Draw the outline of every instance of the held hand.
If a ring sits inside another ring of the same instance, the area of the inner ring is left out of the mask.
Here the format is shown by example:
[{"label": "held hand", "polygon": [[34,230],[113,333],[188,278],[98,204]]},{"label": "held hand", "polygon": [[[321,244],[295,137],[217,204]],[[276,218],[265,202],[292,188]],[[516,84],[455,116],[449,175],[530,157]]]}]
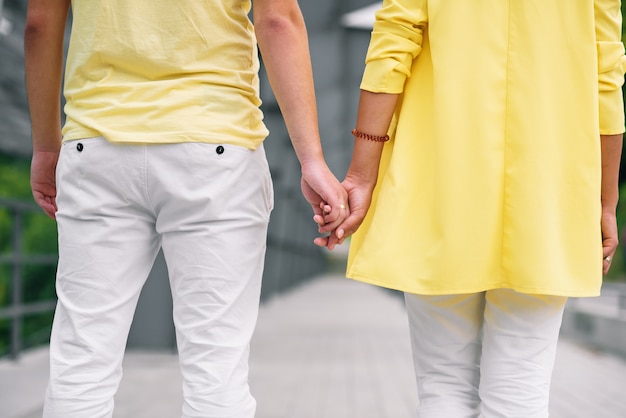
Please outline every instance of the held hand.
[{"label": "held hand", "polygon": [[346,219],[329,236],[317,238],[314,243],[319,246],[325,246],[331,250],[334,249],[335,245],[342,244],[344,240],[354,233],[362,223],[366,215],[371,203],[373,189],[372,185],[357,183],[348,178],[342,183],[348,194],[349,213]]},{"label": "held hand", "polygon": [[55,219],[55,214],[57,210],[56,199],[56,182],[55,177],[56,173],[56,169],[59,153],[50,151],[34,151],[31,163],[31,176],[30,180],[32,192],[35,201],[50,218]]},{"label": "held hand", "polygon": [[601,227],[603,244],[603,274],[607,274],[610,268],[612,260],[616,251],[618,244],[618,231],[615,213],[607,212],[603,212],[601,219]]},{"label": "held hand", "polygon": [[302,193],[313,209],[314,215],[313,219],[318,224],[320,233],[325,233],[333,231],[346,217],[348,213],[348,197],[346,191],[325,164],[317,164],[303,166],[301,183]]}]

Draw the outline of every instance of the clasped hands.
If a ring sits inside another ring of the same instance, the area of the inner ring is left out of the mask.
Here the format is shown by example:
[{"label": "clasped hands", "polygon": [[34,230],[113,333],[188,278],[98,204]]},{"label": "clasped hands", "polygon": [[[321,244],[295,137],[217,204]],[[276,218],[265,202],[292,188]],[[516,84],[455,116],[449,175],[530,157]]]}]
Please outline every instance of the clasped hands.
[{"label": "clasped hands", "polygon": [[323,235],[314,239],[315,245],[333,250],[335,246],[343,243],[345,239],[354,233],[362,223],[370,204],[374,186],[348,177],[340,184],[331,172],[326,170],[313,172],[303,169],[303,174],[301,184],[304,197],[311,205],[314,213],[313,220],[318,226],[318,232]]}]

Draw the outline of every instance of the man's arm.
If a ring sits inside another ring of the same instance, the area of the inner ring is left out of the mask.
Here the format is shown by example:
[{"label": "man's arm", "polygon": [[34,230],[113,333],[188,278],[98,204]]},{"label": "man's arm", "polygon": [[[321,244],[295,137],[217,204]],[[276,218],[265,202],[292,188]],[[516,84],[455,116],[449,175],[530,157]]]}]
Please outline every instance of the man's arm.
[{"label": "man's arm", "polygon": [[27,93],[32,126],[33,156],[31,167],[31,186],[35,200],[50,217],[54,218],[56,210],[56,194],[55,173],[61,141],[60,108],[61,81],[63,70],[63,57],[64,33],[71,0],[29,0],[25,33],[25,66]]},{"label": "man's arm", "polygon": [[306,199],[313,207],[316,222],[320,225],[320,232],[331,232],[345,217],[347,211],[340,207],[347,205],[347,194],[325,163],[319,135],[316,104],[306,28],[297,0],[254,0],[254,23],[259,47],[272,89],[276,97],[294,148],[302,169],[302,189]]}]

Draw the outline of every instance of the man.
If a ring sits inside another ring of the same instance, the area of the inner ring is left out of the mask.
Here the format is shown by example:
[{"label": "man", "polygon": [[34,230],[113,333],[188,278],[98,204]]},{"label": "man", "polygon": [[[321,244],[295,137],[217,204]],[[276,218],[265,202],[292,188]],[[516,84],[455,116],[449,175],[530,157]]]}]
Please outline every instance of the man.
[{"label": "man", "polygon": [[259,107],[257,41],[302,169],[302,190],[318,218],[325,217],[323,231],[333,230],[345,217],[346,193],[326,166],[320,144],[306,32],[297,0],[254,0],[254,27],[249,20],[250,0],[211,0],[207,2],[155,0],[72,0],[72,33],[65,71],[66,123],[61,129],[59,102],[63,65],[63,35],[71,0],[30,0],[25,35],[27,88],[32,122],[33,152],[31,179],[34,198],[48,215],[57,219],[59,231],[58,302],[51,338],[51,372],[44,410],[44,417],[111,417],[113,398],[121,377],[121,360],[138,295],[159,248],[163,248],[169,271],[174,304],[174,317],[184,385],[183,417],[254,417],[255,403],[247,384],[249,342],[256,322],[267,226],[272,205],[272,185],[262,145],[267,134]]}]

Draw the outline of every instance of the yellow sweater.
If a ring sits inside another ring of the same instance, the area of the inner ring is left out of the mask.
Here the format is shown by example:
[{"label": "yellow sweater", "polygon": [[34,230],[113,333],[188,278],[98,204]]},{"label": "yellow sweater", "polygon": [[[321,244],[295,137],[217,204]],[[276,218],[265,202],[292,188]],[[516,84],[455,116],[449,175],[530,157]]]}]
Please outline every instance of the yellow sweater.
[{"label": "yellow sweater", "polygon": [[602,278],[600,183],[601,171],[599,135],[624,132],[624,114],[621,88],[624,78],[624,48],[621,42],[620,0],[386,0],[376,19],[361,88],[374,92],[403,93],[391,129],[392,141],[385,146],[372,207],[351,244],[347,276],[355,279],[408,292],[427,294],[468,293],[497,288],[510,288],[521,292],[573,296],[597,296]]},{"label": "yellow sweater", "polygon": [[233,144],[255,149],[267,135],[260,109],[257,74],[259,66],[254,29],[247,16],[251,6],[250,0],[213,0],[205,1],[183,0],[72,0],[73,24],[65,76],[66,122],[63,132],[65,140],[102,136],[113,142],[148,143],[204,142]]}]

